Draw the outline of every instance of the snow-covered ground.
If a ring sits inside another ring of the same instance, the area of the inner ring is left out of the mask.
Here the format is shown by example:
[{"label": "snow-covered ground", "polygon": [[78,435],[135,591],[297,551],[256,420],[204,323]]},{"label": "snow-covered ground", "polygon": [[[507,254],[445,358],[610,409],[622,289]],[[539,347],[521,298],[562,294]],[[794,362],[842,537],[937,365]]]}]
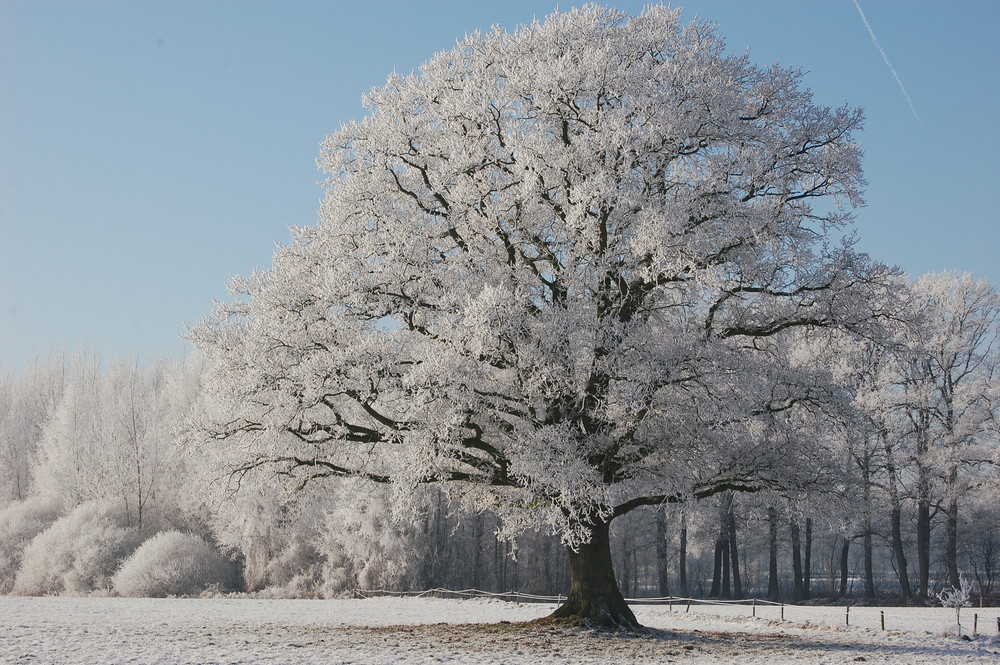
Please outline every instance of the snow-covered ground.
[{"label": "snow-covered ground", "polygon": [[[785,621],[780,621],[778,606],[757,607],[757,618],[749,618],[750,607],[686,606],[634,606],[641,623],[655,629],[649,636],[619,636],[540,625],[523,627],[517,623],[549,614],[554,605],[518,604],[486,599],[378,598],[363,600],[157,599],[36,597],[0,597],[0,663],[175,664],[281,664],[568,663],[737,663],[747,665],[782,662],[829,663],[869,662],[919,664],[1000,663],[996,608],[962,610],[963,627],[971,631],[974,613],[979,613],[979,637],[966,641],[947,634],[955,622],[953,609],[852,608],[847,628],[844,607],[785,607]],[[881,631],[879,612],[885,610],[886,630]]]}]

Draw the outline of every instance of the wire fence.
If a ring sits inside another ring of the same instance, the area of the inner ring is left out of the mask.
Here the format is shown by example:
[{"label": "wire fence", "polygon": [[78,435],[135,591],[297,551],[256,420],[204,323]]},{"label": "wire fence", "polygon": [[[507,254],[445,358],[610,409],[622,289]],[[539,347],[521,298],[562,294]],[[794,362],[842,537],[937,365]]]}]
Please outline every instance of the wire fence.
[{"label": "wire fence", "polygon": [[[625,598],[630,605],[648,605],[664,607],[668,610],[687,613],[705,611],[718,615],[777,621],[811,622],[885,630],[890,630],[904,622],[903,614],[911,615],[915,612],[923,612],[928,615],[927,619],[939,624],[942,618],[953,616],[954,608],[933,607],[915,608],[872,607],[861,605],[814,605],[790,604],[753,598],[740,600],[708,599],[674,596]],[[390,597],[427,597],[456,599],[469,598],[484,598],[519,603],[560,604],[567,598],[563,595],[543,595],[518,592],[493,592],[470,588],[459,590],[435,588],[421,591],[398,591],[379,589],[354,591],[357,598]],[[974,635],[994,634],[1000,639],[1000,608],[992,608],[988,611],[972,612],[973,608],[966,608],[962,624],[965,632]],[[904,620],[908,624],[913,623],[911,617]]]},{"label": "wire fence", "polygon": [[561,603],[566,600],[565,596],[553,596],[530,594],[519,592],[492,592],[475,589],[453,590],[442,588],[435,588],[421,591],[396,591],[379,589],[375,590],[354,590],[355,597],[365,598],[385,596],[402,597],[429,597],[452,598],[488,598],[513,602],[528,603]]}]

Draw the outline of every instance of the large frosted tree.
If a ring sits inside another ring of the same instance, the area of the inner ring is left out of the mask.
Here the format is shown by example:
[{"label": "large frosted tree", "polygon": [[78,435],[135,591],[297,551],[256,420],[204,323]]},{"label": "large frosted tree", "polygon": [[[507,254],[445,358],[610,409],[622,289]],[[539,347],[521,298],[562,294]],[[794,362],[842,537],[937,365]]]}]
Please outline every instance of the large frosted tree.
[{"label": "large frosted tree", "polygon": [[864,186],[854,134],[863,121],[859,109],[818,107],[795,70],[757,67],[745,56],[730,56],[710,24],[682,25],[679,11],[654,6],[636,18],[593,5],[509,32],[474,33],[409,76],[395,75],[365,97],[369,116],[344,126],[324,142],[319,165],[330,174],[317,225],[295,229],[291,243],[276,252],[272,269],[232,281],[233,298],[190,333],[212,364],[207,382],[215,412],[202,421],[207,438],[224,441],[237,474],[267,468],[302,481],[348,475],[393,484],[402,504],[415,484],[439,481],[474,508],[497,511],[509,536],[525,528],[547,527],[568,546],[572,580],[568,600],[553,616],[614,625],[636,625],[614,579],[608,541],[608,522],[635,508],[710,496],[720,492],[801,485],[822,480],[822,451],[806,437],[786,436],[781,423],[801,427],[829,392],[823,373],[795,356],[792,338],[820,328],[863,325],[872,315],[869,296],[886,272],[842,241]]}]

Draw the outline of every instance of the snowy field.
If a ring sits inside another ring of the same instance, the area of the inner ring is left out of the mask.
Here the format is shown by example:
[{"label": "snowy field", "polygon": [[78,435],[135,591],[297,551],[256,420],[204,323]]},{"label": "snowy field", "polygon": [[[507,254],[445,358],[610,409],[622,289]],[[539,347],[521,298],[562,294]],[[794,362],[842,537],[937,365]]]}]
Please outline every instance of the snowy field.
[{"label": "snowy field", "polygon": [[173,664],[322,664],[537,663],[737,663],[744,665],[784,662],[811,663],[1000,663],[1000,640],[996,635],[998,608],[963,610],[963,625],[971,631],[974,612],[979,614],[979,637],[966,641],[946,634],[954,624],[954,610],[886,608],[886,631],[880,629],[879,608],[851,608],[850,627],[844,625],[844,607],[785,607],[785,621],[780,621],[778,607],[757,607],[757,618],[749,618],[750,607],[680,606],[634,606],[641,623],[655,629],[647,636],[611,636],[580,629],[516,625],[549,613],[554,606],[479,599],[385,598],[358,600],[147,599],[42,597],[0,597],[0,663]]}]

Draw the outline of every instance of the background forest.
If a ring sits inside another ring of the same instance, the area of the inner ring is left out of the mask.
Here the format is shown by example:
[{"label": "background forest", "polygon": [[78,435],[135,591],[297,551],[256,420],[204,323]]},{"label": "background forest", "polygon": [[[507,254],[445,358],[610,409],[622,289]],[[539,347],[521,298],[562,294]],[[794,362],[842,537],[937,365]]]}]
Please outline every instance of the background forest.
[{"label": "background forest", "polygon": [[[200,411],[204,363],[194,356],[180,360],[107,359],[83,347],[41,358],[23,372],[9,372],[0,385],[0,591],[17,594],[160,596],[238,591],[276,597],[339,596],[363,589],[415,590],[437,587],[564,594],[569,579],[565,549],[550,532],[527,532],[512,542],[499,537],[503,526],[494,514],[461,508],[432,485],[421,489],[406,511],[389,498],[395,488],[349,479],[310,482],[302,486],[281,482],[270,473],[233,475],[233,450],[196,441],[188,422]],[[898,295],[908,315],[893,324],[888,341],[873,343],[803,340],[795,354],[828,368],[838,387],[822,412],[821,427],[802,428],[793,423],[769,436],[819,439],[838,462],[823,490],[803,493],[724,493],[701,501],[636,510],[612,524],[612,549],[620,585],[625,596],[756,597],[797,601],[817,598],[922,602],[944,587],[971,583],[974,595],[995,601],[1000,588],[1000,518],[998,514],[997,377],[1000,298],[992,284],[945,272],[899,283]]]}]

